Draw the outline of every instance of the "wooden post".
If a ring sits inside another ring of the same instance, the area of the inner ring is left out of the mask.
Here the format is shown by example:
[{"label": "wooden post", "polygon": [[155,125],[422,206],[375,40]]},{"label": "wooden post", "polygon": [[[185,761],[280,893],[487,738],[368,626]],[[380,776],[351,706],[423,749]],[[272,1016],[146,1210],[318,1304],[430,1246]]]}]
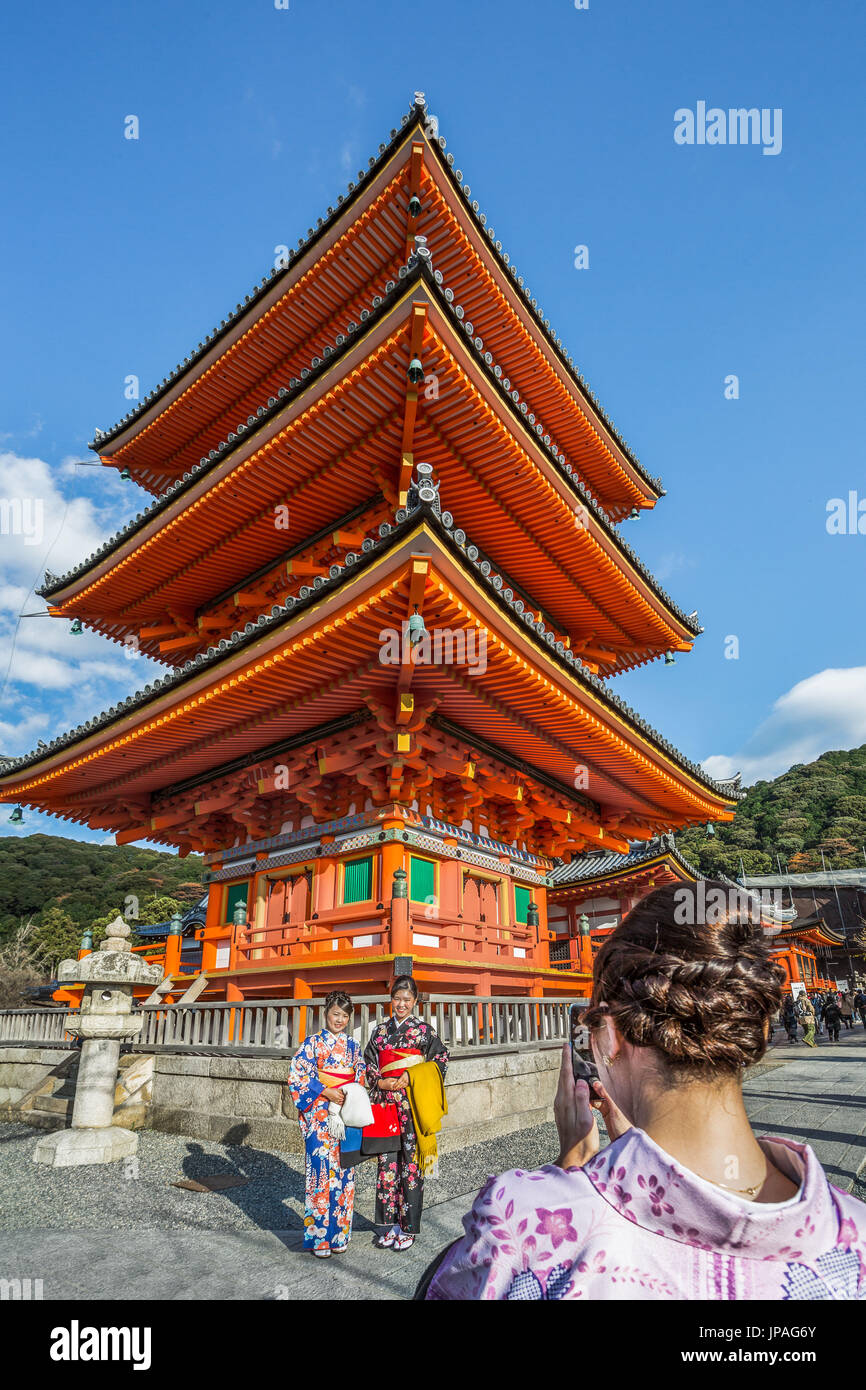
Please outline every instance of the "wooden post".
[{"label": "wooden post", "polygon": [[[237,1043],[241,1041],[243,1015],[243,1011],[231,1009],[227,1011],[229,1015],[227,1041]],[[229,979],[226,983],[226,1001],[242,1001],[244,997],[243,993],[239,986]]]},{"label": "wooden post", "polygon": [[[297,1016],[297,1037],[293,1027],[292,1034],[292,1046],[296,1049],[300,1046],[307,1034],[307,1008],[302,1008],[291,1011]],[[295,974],[292,987],[292,994],[295,999],[307,999],[312,998],[313,992],[311,986],[299,976]]]},{"label": "wooden post", "polygon": [[[477,1039],[479,1043],[485,1042],[485,1035],[489,1034],[492,1040],[493,1027],[492,1012],[488,1020],[486,1005],[478,1005],[476,1009],[476,1021]],[[481,997],[490,996],[492,980],[490,972],[483,972],[477,976],[473,985],[473,995]]]},{"label": "wooden post", "polygon": [[165,974],[166,978],[172,978],[179,973],[182,944],[181,923],[181,916],[179,912],[172,917],[170,931],[166,939],[165,954]]},{"label": "wooden post", "polygon": [[[383,842],[380,858],[381,881],[380,885],[381,901],[387,903],[390,898],[390,913],[389,952],[395,955],[411,955],[411,934],[409,920],[408,887],[405,896],[394,899],[394,876],[397,870],[404,870],[404,844],[396,839]],[[402,831],[405,822],[397,818],[388,818],[383,823],[383,831],[393,830]]]}]

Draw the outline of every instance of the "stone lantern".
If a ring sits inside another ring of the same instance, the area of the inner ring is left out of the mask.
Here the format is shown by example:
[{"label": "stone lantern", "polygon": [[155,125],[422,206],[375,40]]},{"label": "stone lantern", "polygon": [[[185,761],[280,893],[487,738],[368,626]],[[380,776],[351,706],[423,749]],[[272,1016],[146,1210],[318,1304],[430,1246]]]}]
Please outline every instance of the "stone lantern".
[{"label": "stone lantern", "polygon": [[147,962],[131,952],[129,928],[119,915],[111,925],[100,949],[77,960],[63,960],[58,967],[57,980],[85,984],[79,1014],[71,1018],[67,1028],[82,1040],[71,1127],[42,1137],[35,1148],[33,1159],[57,1167],[109,1162],[136,1154],[138,1143],[138,1133],[112,1124],[121,1042],[138,1036],[144,1022],[141,1016],[133,1013],[133,985],[156,985],[163,979],[162,967]]}]

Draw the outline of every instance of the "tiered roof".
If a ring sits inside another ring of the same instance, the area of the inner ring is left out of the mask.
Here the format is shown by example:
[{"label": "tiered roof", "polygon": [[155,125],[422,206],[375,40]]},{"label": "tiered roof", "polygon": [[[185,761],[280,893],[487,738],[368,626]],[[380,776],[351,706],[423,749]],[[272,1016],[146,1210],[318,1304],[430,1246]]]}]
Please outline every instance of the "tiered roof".
[{"label": "tiered roof", "polygon": [[[418,501],[372,546],[299,599],[287,602],[122,704],[35,753],[3,765],[3,794],[91,823],[94,817],[141,826],[140,815],[167,784],[214,775],[230,747],[233,759],[255,757],[261,749],[367,707],[393,703],[394,682],[407,688],[407,672],[381,662],[383,622],[398,629],[418,602],[429,630],[486,632],[485,672],[455,664],[410,667],[414,699],[435,699],[435,714],[459,727],[468,741],[486,741],[554,781],[574,806],[575,846],[593,841],[625,849],[624,837],[651,833],[660,822],[671,825],[731,816],[728,793],[647,726],[513,597],[508,597],[450,514],[439,517],[432,505]],[[594,808],[589,815],[573,789],[577,755],[589,771]],[[402,763],[393,746],[380,756]]]},{"label": "tiered roof", "polygon": [[[241,425],[94,556],[62,578],[49,577],[42,590],[61,614],[78,617],[120,642],[133,633],[146,653],[173,662],[208,645],[208,633],[257,615],[264,604],[293,591],[281,567],[286,558],[304,551],[303,540],[287,549],[287,532],[274,527],[275,508],[290,498],[291,537],[319,538],[306,562],[326,573],[353,545],[371,537],[405,491],[405,459],[424,458],[435,467],[445,498],[457,516],[472,515],[478,541],[494,562],[509,556],[502,580],[547,619],[593,670],[612,675],[673,649],[688,650],[700,627],[694,614],[687,616],[660,587],[562,456],[522,402],[515,402],[499,365],[466,330],[458,305],[425,259],[413,257],[366,319],[310,365],[248,423]],[[405,376],[412,354],[422,352],[424,370],[438,382],[438,399],[420,401]],[[260,562],[254,586],[247,584],[251,548]],[[335,493],[354,519],[348,526],[335,512]],[[251,601],[230,605],[225,600],[252,587]],[[344,530],[348,539],[341,551],[333,533]],[[277,567],[263,583],[267,558]],[[214,615],[214,595],[224,607]]]},{"label": "tiered roof", "polygon": [[[137,481],[159,493],[241,421],[248,419],[312,357],[319,356],[397,272],[419,235],[474,329],[503,368],[526,407],[556,439],[569,462],[617,519],[635,507],[652,506],[663,490],[659,479],[648,476],[573,365],[477,203],[441,136],[431,134],[425,100],[420,93],[409,114],[358,179],[298,245],[284,268],[274,269],[155,390],[111,429],[98,433],[91,447],[116,466],[128,468]],[[412,217],[408,206],[413,195],[420,197],[421,211]]]}]

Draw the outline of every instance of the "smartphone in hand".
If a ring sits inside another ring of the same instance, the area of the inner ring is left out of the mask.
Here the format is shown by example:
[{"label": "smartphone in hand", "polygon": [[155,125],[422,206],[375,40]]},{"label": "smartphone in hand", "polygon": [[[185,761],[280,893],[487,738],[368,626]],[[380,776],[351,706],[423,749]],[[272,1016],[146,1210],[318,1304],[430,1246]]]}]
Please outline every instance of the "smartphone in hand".
[{"label": "smartphone in hand", "polygon": [[572,1064],[574,1079],[587,1081],[591,1091],[595,1091],[595,1083],[600,1081],[596,1065],[592,1060],[588,1028],[582,1020],[587,1006],[587,1001],[571,1004],[569,1016]]}]

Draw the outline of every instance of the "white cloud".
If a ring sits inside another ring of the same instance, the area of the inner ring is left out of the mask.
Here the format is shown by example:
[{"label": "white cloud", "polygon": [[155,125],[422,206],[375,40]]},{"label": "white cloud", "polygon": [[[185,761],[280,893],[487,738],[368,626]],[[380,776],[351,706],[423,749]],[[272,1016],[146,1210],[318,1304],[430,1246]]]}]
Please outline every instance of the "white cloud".
[{"label": "white cloud", "polygon": [[[11,756],[31,751],[37,738],[52,739],[145,685],[156,668],[147,659],[127,660],[121,647],[90,631],[74,636],[69,622],[48,617],[44,601],[33,593],[47,567],[60,574],[86,559],[126,518],[133,502],[128,485],[121,484],[112,470],[78,469],[72,456],[53,468],[41,459],[0,451],[0,751]],[[87,495],[88,487],[98,485],[98,500]],[[68,499],[61,488],[66,479],[72,479]]]},{"label": "white cloud", "polygon": [[776,777],[795,764],[812,762],[827,751],[857,747],[866,742],[866,667],[829,668],[800,681],[774,703],[771,713],[735,755],[716,754],[709,757],[702,764],[706,772],[714,778],[726,778],[741,770],[744,785]]},{"label": "white cloud", "polygon": [[671,551],[663,554],[653,566],[653,573],[660,583],[667,583],[673,575],[685,569],[694,567],[696,563],[694,556],[690,556],[680,552]]},{"label": "white cloud", "polygon": [[0,457],[0,553],[4,583],[24,584],[28,589],[39,583],[46,565],[55,573],[62,574],[94,551],[118,524],[117,515],[121,507],[126,512],[131,504],[128,493],[125,502],[112,470],[104,470],[106,476],[99,475],[101,501],[99,505],[85,495],[65,497],[56,480],[71,473],[88,474],[96,470],[76,470],[68,459],[55,471],[42,459],[1,452]]}]

